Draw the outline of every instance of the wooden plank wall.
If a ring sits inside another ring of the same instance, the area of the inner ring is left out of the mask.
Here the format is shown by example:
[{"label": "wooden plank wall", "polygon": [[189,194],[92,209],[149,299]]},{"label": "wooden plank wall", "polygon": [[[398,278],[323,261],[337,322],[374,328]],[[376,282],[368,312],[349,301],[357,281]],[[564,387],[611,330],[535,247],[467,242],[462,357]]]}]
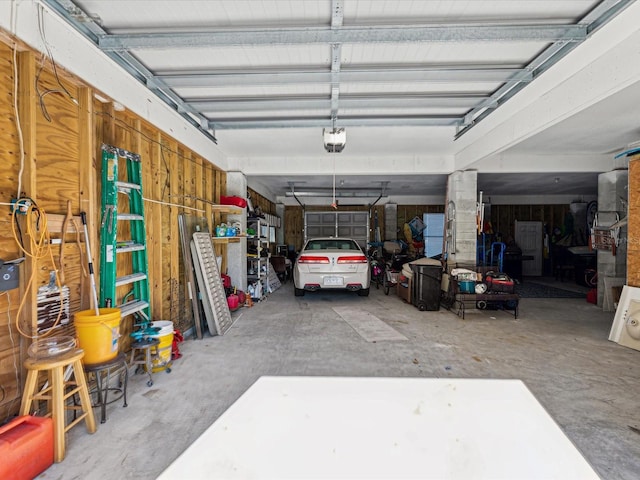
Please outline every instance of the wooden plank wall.
[{"label": "wooden plank wall", "polygon": [[515,237],[515,220],[522,221],[539,221],[546,225],[546,229],[547,233],[551,234],[554,227],[562,227],[564,222],[565,215],[570,211],[570,204],[559,204],[555,205],[492,205],[491,210],[491,222],[493,229],[493,233],[502,233],[502,238],[506,240],[510,236]]},{"label": "wooden plank wall", "polygon": [[[0,209],[5,209],[5,214],[0,216],[0,259],[9,260],[23,256],[13,231],[9,202],[17,196],[22,153],[24,158],[21,191],[33,199],[44,214],[65,214],[68,201],[75,216],[86,211],[94,264],[99,277],[99,236],[100,218],[101,144],[106,143],[140,154],[142,158],[152,315],[153,320],[170,320],[183,332],[192,326],[191,303],[188,299],[176,216],[181,212],[213,219],[211,204],[217,204],[220,195],[225,193],[226,173],[151,124],[127,111],[115,111],[112,103],[102,103],[94,98],[94,89],[58,67],[56,76],[48,60],[41,66],[41,55],[18,43],[15,68],[19,72],[17,95],[14,91],[14,53],[9,45],[0,41],[0,180]],[[35,333],[36,317],[33,313],[38,288],[48,283],[51,270],[59,269],[60,247],[54,248],[36,260],[29,258],[21,266],[21,288],[0,293],[0,425],[18,411],[24,374],[22,366],[31,339],[17,333],[18,325],[27,336]],[[70,288],[70,313],[91,308],[90,283],[82,268],[86,263],[84,236],[76,244],[76,234],[70,232],[65,236],[64,265],[65,284]],[[121,324],[121,350],[128,350],[133,321],[126,317]],[[23,231],[23,243],[30,243],[25,215],[17,217]],[[226,256],[226,245],[216,245],[219,254]],[[72,324],[63,332],[74,335]],[[120,297],[128,293],[124,289],[117,292]],[[15,122],[19,112],[20,130]],[[16,98],[19,105],[18,113],[14,107]],[[119,261],[118,266],[121,271],[125,264]],[[33,271],[33,282],[28,283]]]},{"label": "wooden plank wall", "polygon": [[248,196],[251,200],[254,209],[259,206],[262,211],[262,213],[266,213],[275,215],[276,213],[275,203],[271,202],[270,200],[251,189],[247,187]]},{"label": "wooden plank wall", "polygon": [[629,172],[628,211],[627,216],[628,220],[627,249],[627,282],[629,286],[640,287],[640,186],[640,155],[635,155],[629,159]]},{"label": "wooden plank wall", "polygon": [[[501,232],[505,240],[509,235],[514,236],[514,220],[525,221],[541,221],[550,227],[547,231],[551,232],[553,227],[563,225],[565,215],[570,211],[570,207],[567,203],[558,205],[492,205],[491,212],[491,221],[494,232]],[[286,206],[284,225],[285,243],[295,245],[297,250],[301,248],[304,240],[304,227],[303,208],[299,206]],[[397,223],[399,228],[417,216],[422,219],[422,213],[444,213],[444,205],[397,205]],[[384,231],[384,210],[382,206],[377,206],[381,231]],[[325,207],[307,207],[306,211],[321,210],[329,210],[330,206]],[[339,209],[352,210],[367,209],[366,205],[361,207],[339,207]],[[373,229],[373,220],[371,224]]]}]

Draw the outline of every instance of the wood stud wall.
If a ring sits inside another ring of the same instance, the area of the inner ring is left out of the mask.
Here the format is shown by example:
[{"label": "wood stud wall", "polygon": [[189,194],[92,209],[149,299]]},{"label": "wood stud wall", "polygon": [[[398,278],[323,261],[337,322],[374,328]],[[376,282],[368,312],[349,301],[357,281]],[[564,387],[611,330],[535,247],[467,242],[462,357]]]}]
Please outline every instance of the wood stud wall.
[{"label": "wood stud wall", "polygon": [[570,204],[561,204],[559,205],[492,205],[491,210],[491,220],[494,233],[501,233],[503,240],[510,236],[515,237],[515,220],[522,221],[539,221],[546,225],[547,233],[551,234],[554,227],[562,227],[564,223],[565,215],[570,212]]},{"label": "wood stud wall", "polygon": [[640,187],[640,155],[635,155],[629,159],[629,170],[628,211],[627,215],[628,221],[627,246],[627,279],[628,285],[635,287],[640,287]]},{"label": "wood stud wall", "polygon": [[[56,78],[48,61],[41,67],[41,55],[18,43],[18,102],[24,149],[23,193],[34,199],[47,214],[65,214],[68,200],[74,214],[86,211],[96,275],[99,275],[100,184],[101,180],[101,144],[106,143],[140,154],[143,162],[143,191],[145,203],[152,315],[154,320],[172,320],[176,329],[184,331],[192,326],[191,303],[188,299],[178,231],[177,215],[184,212],[212,219],[212,207],[225,192],[226,174],[208,161],[130,112],[114,110],[112,103],[102,103],[95,99],[93,89],[58,67]],[[24,374],[22,366],[30,340],[17,333],[16,320],[25,331],[35,331],[35,295],[39,287],[48,283],[50,270],[58,268],[59,247],[53,246],[54,265],[47,259],[36,261],[27,259],[20,268],[21,288],[0,293],[0,425],[18,411]],[[8,203],[16,197],[20,164],[20,145],[14,106],[14,67],[12,46],[0,41],[0,177],[0,203]],[[91,307],[90,283],[81,266],[86,263],[84,237],[77,245],[75,233],[66,234],[64,269],[66,284],[70,289],[70,309],[72,314]],[[12,219],[9,205],[0,206],[0,247],[0,259],[11,260],[22,255],[12,233]],[[133,320],[128,316],[121,324],[121,349],[128,350]],[[216,245],[219,254],[226,256],[226,245]],[[22,298],[25,304],[18,320],[18,308]],[[41,105],[41,99],[51,120],[46,118]],[[34,279],[30,287],[27,282],[33,270]],[[74,335],[72,326],[64,331]]]}]

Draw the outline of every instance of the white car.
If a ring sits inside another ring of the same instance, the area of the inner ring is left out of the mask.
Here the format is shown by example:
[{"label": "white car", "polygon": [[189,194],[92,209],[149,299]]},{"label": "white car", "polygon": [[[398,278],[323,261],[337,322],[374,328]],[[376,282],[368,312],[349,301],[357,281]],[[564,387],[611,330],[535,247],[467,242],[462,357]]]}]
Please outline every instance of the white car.
[{"label": "white car", "polygon": [[348,238],[335,238],[329,237],[309,239],[297,257],[293,271],[294,287],[296,296],[302,296],[307,291],[344,289],[357,292],[361,296],[368,296],[370,284],[370,266],[368,258],[355,240]]}]

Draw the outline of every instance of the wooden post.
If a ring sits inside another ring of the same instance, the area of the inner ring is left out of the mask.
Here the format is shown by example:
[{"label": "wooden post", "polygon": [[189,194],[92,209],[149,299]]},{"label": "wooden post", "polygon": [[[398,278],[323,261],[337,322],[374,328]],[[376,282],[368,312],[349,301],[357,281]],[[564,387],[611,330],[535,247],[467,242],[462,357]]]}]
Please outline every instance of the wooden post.
[{"label": "wooden post", "polygon": [[[29,51],[18,53],[18,69],[19,73],[18,96],[19,113],[23,139],[24,155],[24,168],[22,176],[22,189],[26,196],[36,200],[37,187],[36,166],[36,99],[35,84],[33,80],[36,76],[35,59],[34,55]],[[37,330],[37,296],[38,284],[36,277],[30,285],[25,291],[26,300],[22,312],[21,325],[28,325],[32,336]],[[32,257],[27,257],[23,272],[26,280],[32,276],[37,277],[37,264]],[[22,192],[17,192],[18,197],[22,197]]]},{"label": "wooden post", "polygon": [[[93,263],[99,265],[99,257],[98,239],[96,219],[99,214],[98,206],[96,202],[98,179],[96,163],[94,139],[94,126],[93,93],[91,89],[82,86],[78,91],[79,113],[78,123],[79,183],[79,210],[76,214],[82,211],[87,212],[87,226],[92,253],[97,252],[94,256]],[[81,277],[81,302],[80,306],[82,310],[89,309],[91,302],[91,286],[88,277]],[[99,282],[99,270],[95,281]]]}]

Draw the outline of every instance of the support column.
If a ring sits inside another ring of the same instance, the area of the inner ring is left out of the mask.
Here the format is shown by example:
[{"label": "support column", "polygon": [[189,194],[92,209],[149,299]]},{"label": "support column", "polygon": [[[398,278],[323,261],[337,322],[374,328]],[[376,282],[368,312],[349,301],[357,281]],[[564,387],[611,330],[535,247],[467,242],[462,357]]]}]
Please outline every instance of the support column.
[{"label": "support column", "polygon": [[397,239],[398,235],[397,210],[397,204],[388,203],[384,205],[384,231],[383,240],[388,240],[392,241]]},{"label": "support column", "polygon": [[[227,260],[228,274],[231,278],[232,284],[237,286],[246,292],[247,288],[247,270],[246,266],[247,252],[247,246],[246,239],[242,239],[238,243],[229,243],[227,247]],[[226,191],[228,196],[237,196],[243,198],[247,198],[247,181],[245,176],[242,172],[234,171],[226,172]],[[246,232],[247,224],[247,213],[234,215],[228,214],[227,219],[229,225],[239,221],[242,232]]]},{"label": "support column", "polygon": [[448,176],[448,201],[452,208],[448,208],[450,212],[455,208],[455,221],[451,224],[455,230],[452,235],[453,245],[449,245],[449,264],[454,263],[475,266],[476,262],[477,234],[476,212],[477,194],[477,171],[456,171]]},{"label": "support column", "polygon": [[[616,213],[621,220],[626,214],[627,191],[629,180],[628,170],[615,170],[598,175],[598,205],[599,219],[606,220],[608,224],[613,221]],[[626,277],[627,269],[626,265],[627,253],[627,225],[620,228],[619,236],[620,240],[615,256],[609,251],[597,250],[598,292],[598,305],[602,307],[604,296],[604,277]]]},{"label": "support column", "polygon": [[280,226],[277,230],[276,239],[277,244],[285,244],[284,237],[285,213],[285,205],[280,203],[276,204],[276,214],[280,219]]}]

